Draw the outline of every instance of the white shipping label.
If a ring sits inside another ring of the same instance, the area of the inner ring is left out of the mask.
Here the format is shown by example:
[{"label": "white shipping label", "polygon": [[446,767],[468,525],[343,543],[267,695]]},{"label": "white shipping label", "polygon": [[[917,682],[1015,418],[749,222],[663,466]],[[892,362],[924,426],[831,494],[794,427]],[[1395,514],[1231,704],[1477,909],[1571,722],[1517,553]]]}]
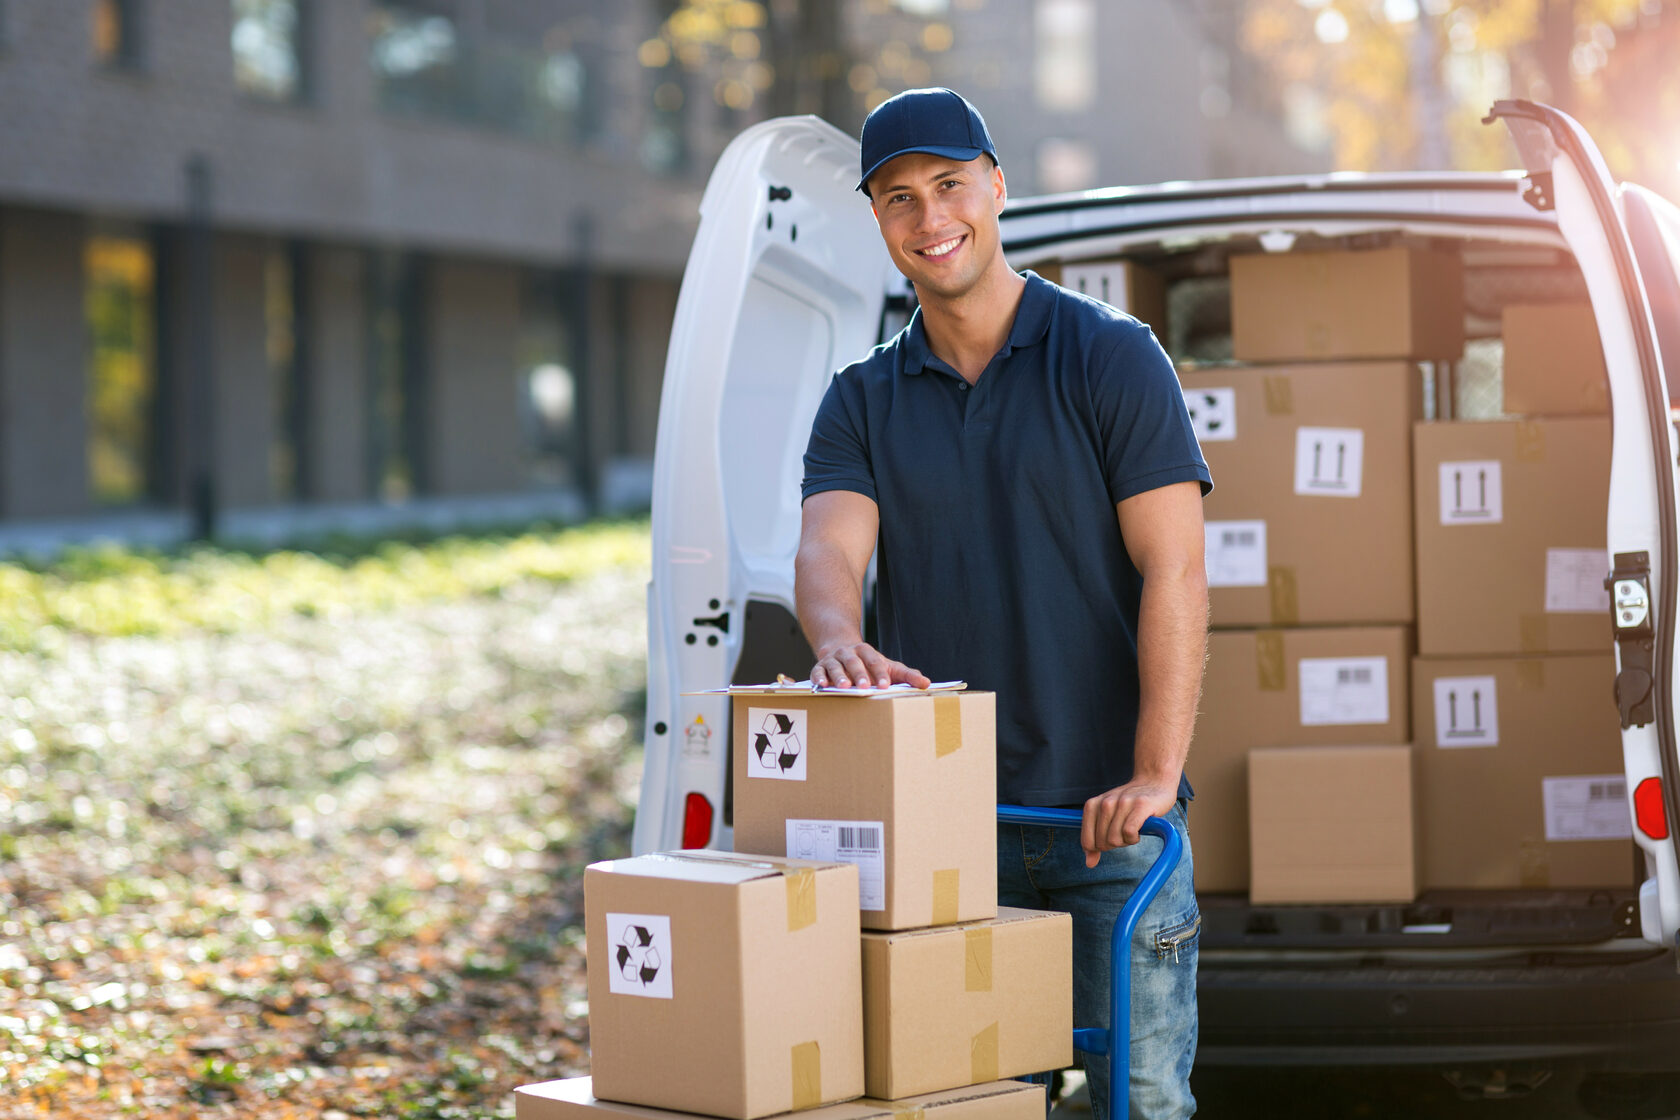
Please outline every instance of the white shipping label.
[{"label": "white shipping label", "polygon": [[1548,777],[1543,779],[1546,840],[1551,841],[1627,839],[1632,837],[1631,819],[1626,799],[1626,782],[1624,774],[1571,777]]},{"label": "white shipping label", "polygon": [[749,777],[802,781],[806,780],[809,744],[807,738],[807,713],[802,710],[787,710],[748,708],[748,748],[747,771]]},{"label": "white shipping label", "polygon": [[1607,550],[1548,548],[1546,554],[1546,612],[1589,613],[1607,613],[1610,607],[1610,599],[1604,581],[1610,570]]},{"label": "white shipping label", "polygon": [[1297,495],[1315,495],[1358,498],[1361,492],[1364,433],[1359,429],[1346,429],[1303,427],[1296,430],[1294,490]]},{"label": "white shipping label", "polygon": [[1499,743],[1496,678],[1492,676],[1438,677],[1433,683],[1436,737],[1437,747],[1444,748],[1489,747]]},{"label": "white shipping label", "polygon": [[1502,521],[1502,470],[1500,460],[1444,462],[1439,465],[1440,513],[1441,524],[1445,526],[1498,523]]},{"label": "white shipping label", "polygon": [[1123,312],[1131,313],[1133,309],[1128,306],[1127,264],[1123,262],[1091,263],[1066,265],[1063,270],[1062,282],[1064,286],[1102,301]]},{"label": "white shipping label", "polygon": [[860,909],[867,911],[885,910],[884,823],[877,821],[854,821],[790,819],[785,824],[786,852],[790,858],[836,861],[854,864],[859,868]]},{"label": "white shipping label", "polygon": [[1299,663],[1300,718],[1303,726],[1386,724],[1389,719],[1388,659],[1383,656],[1340,658],[1303,658]]},{"label": "white shipping label", "polygon": [[606,914],[609,987],[611,993],[665,999],[673,998],[673,955],[669,915],[610,913]]},{"label": "white shipping label", "polygon": [[1235,388],[1215,387],[1206,389],[1184,390],[1183,395],[1194,433],[1200,443],[1236,440],[1237,434]]},{"label": "white shipping label", "polygon": [[1264,587],[1267,583],[1266,521],[1260,520],[1248,521],[1209,521],[1205,523],[1205,558],[1208,586],[1213,587]]}]

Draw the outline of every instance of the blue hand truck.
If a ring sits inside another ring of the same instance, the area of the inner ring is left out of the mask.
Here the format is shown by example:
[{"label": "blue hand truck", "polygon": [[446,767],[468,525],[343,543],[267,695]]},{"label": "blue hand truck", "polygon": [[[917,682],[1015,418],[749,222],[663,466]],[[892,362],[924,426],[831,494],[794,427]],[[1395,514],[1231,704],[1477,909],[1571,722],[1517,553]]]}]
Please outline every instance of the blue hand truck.
[{"label": "blue hand truck", "polygon": [[[1084,1053],[1109,1056],[1108,1111],[1109,1120],[1129,1120],[1131,967],[1130,943],[1138,921],[1180,861],[1183,842],[1173,826],[1161,818],[1151,816],[1142,824],[1141,833],[1161,839],[1162,849],[1115,921],[1111,937],[1110,1028],[1083,1028],[1074,1030],[1073,1046]],[[1079,810],[1006,805],[998,805],[999,823],[1080,829],[1083,815]]]}]

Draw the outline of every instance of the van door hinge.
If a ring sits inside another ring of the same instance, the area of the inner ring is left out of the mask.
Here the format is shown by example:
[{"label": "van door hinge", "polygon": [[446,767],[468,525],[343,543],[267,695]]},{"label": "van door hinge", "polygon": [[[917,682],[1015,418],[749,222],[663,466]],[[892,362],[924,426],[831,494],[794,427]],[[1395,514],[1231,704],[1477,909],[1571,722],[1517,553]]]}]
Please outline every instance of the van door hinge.
[{"label": "van door hinge", "polygon": [[1527,175],[1529,186],[1522,194],[1523,199],[1535,209],[1542,212],[1554,209],[1555,205],[1553,190],[1553,174],[1549,171],[1531,172]]},{"label": "van door hinge", "polygon": [[1653,723],[1655,713],[1653,699],[1654,632],[1650,584],[1650,565],[1648,552],[1616,553],[1613,570],[1604,583],[1610,594],[1613,629],[1618,648],[1620,665],[1614,689],[1623,729]]}]

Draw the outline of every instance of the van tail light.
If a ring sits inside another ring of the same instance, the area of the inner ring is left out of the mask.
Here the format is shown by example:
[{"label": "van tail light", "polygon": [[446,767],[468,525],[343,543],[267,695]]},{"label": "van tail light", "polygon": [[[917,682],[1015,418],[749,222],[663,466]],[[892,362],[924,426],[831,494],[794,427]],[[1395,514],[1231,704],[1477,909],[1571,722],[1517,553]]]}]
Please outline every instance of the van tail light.
[{"label": "van tail light", "polygon": [[1652,839],[1663,840],[1669,835],[1660,779],[1649,777],[1640,782],[1635,790],[1633,799],[1637,825],[1642,832]]},{"label": "van tail light", "polygon": [[689,849],[704,848],[711,839],[714,810],[711,804],[703,795],[697,792],[689,792],[686,799],[682,839],[682,848]]}]

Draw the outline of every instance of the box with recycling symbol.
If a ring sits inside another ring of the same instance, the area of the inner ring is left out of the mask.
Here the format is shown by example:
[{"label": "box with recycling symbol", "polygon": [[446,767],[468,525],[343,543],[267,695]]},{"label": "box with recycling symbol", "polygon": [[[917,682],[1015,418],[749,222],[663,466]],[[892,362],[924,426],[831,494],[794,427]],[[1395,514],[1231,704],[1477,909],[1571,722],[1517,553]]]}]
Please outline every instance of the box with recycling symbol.
[{"label": "box with recycling symbol", "polygon": [[996,796],[995,699],[992,693],[966,690],[956,682],[926,690],[907,688],[812,691],[809,686],[732,686],[734,847],[737,851],[850,862],[858,865],[862,927],[875,930],[897,930],[993,918],[996,914]]},{"label": "box with recycling symbol", "polygon": [[593,1091],[604,1099],[741,1120],[850,1100],[863,1092],[861,973],[856,868],[851,864],[696,851],[654,854],[593,864],[584,873]]}]

